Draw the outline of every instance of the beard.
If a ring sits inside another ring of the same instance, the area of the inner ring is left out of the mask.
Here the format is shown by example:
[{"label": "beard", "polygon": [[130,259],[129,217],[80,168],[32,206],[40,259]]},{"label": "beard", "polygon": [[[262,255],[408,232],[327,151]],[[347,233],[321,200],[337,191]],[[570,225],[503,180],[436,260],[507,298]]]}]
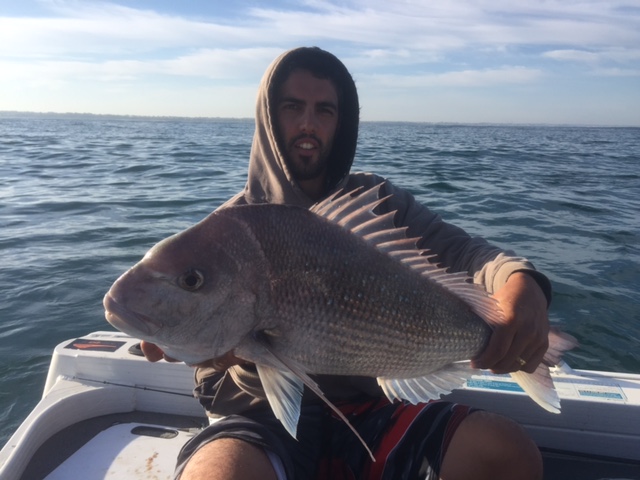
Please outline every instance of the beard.
[{"label": "beard", "polygon": [[[331,151],[331,145],[326,145],[313,135],[301,135],[288,142],[285,161],[293,177],[296,181],[307,181],[315,179],[325,174],[329,163],[329,159]],[[308,155],[296,148],[296,144],[305,138],[309,138],[314,140],[318,146],[318,149],[310,150]]]},{"label": "beard", "polygon": [[297,181],[305,181],[312,180],[321,176],[326,170],[328,162],[326,158],[316,162],[309,157],[308,161],[302,158],[295,162],[288,159],[286,160],[293,178]]}]

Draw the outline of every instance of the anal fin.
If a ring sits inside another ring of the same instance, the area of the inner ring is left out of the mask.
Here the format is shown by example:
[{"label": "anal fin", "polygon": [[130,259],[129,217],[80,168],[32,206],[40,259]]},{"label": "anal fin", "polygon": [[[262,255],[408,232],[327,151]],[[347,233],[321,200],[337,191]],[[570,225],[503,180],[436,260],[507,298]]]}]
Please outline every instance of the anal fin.
[{"label": "anal fin", "polygon": [[378,383],[389,400],[392,401],[396,399],[405,400],[415,404],[437,399],[442,395],[446,394],[457,388],[461,388],[467,380],[475,372],[470,367],[470,362],[465,361],[453,363],[443,368],[428,374],[421,377],[398,379],[378,377]]}]

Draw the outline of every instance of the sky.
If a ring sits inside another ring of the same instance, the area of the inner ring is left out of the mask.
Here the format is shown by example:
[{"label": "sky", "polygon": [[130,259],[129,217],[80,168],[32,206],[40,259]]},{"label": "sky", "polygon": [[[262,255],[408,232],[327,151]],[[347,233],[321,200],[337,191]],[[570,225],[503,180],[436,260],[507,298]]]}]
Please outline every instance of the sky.
[{"label": "sky", "polygon": [[127,0],[111,1],[75,0],[0,0],[0,111],[14,111],[166,116],[250,118],[254,116],[256,91],[265,68],[283,51],[298,46],[319,46],[337,55],[349,69],[358,85],[362,121],[396,121],[640,126],[640,0],[261,0]]}]

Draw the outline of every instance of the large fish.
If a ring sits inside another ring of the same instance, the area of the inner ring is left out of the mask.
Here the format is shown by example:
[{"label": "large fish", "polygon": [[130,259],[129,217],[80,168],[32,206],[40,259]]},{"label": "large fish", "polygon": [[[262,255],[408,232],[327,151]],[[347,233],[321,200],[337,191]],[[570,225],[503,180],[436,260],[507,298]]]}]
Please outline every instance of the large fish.
[{"label": "large fish", "polygon": [[[468,361],[484,349],[494,325],[503,319],[497,303],[484,290],[470,282],[466,273],[450,274],[435,266],[403,229],[393,227],[393,212],[377,216],[372,210],[387,199],[379,199],[379,186],[362,193],[331,197],[311,209],[271,204],[230,207],[218,210],[196,225],[155,245],[139,262],[116,281],[104,299],[107,320],[118,329],[133,336],[157,344],[170,356],[193,365],[232,352],[239,358],[255,363],[268,399],[276,416],[295,437],[303,386],[311,388],[331,406],[309,374],[355,375],[375,377],[387,397],[422,403],[461,386],[474,373]],[[562,352],[574,346],[573,337],[551,331],[549,351],[535,373],[514,372],[513,377],[533,399],[550,412],[559,412],[560,404],[547,365],[559,363]]]}]

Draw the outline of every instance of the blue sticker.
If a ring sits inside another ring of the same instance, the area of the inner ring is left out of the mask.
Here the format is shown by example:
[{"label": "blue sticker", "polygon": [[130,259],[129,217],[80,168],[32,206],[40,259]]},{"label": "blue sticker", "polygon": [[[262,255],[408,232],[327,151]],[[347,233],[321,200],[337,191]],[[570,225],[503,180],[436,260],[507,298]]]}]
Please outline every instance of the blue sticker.
[{"label": "blue sticker", "polygon": [[476,379],[471,379],[467,381],[467,387],[472,388],[481,388],[485,389],[506,391],[517,392],[525,392],[517,383],[512,382],[492,380]]}]

